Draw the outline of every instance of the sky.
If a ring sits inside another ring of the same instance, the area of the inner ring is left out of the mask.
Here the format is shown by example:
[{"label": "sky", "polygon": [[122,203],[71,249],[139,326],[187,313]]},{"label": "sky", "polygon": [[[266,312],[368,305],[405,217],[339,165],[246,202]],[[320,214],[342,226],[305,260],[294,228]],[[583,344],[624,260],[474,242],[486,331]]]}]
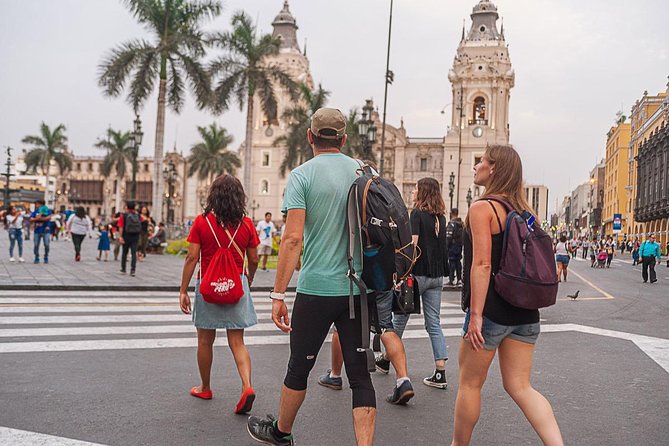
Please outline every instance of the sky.
[{"label": "sky", "polygon": [[[566,193],[588,179],[589,172],[605,154],[606,135],[620,109],[627,116],[632,105],[647,90],[651,95],[665,90],[669,73],[669,3],[662,0],[496,0],[503,21],[509,52],[516,74],[516,84],[511,93],[510,112],[511,142],[523,157],[525,181],[549,186],[551,211]],[[0,31],[0,146],[21,149],[23,136],[37,133],[41,120],[52,126],[66,124],[70,149],[77,155],[104,155],[93,143],[105,134],[107,127],[129,131],[134,115],[123,98],[106,99],[97,84],[99,64],[110,49],[127,40],[148,36],[146,31],[135,22],[120,0],[1,0]],[[451,116],[439,113],[452,100],[447,77],[460,37],[464,19],[469,30],[471,10],[478,0],[394,0],[390,67],[396,78],[388,93],[388,123],[397,127],[403,117],[409,137],[443,137]],[[300,45],[306,43],[313,79],[331,92],[329,105],[345,110],[364,104],[364,98],[373,97],[377,105],[382,104],[390,0],[292,0],[289,7],[297,20]],[[243,141],[245,118],[236,106],[219,116],[198,109],[190,96],[180,116],[168,111],[166,119],[165,149],[187,152],[198,139],[196,127],[216,122],[233,134],[235,148]],[[282,8],[283,0],[223,0],[224,13],[205,27],[210,30],[229,30],[232,13],[243,9],[256,19],[262,32],[271,32],[271,21]],[[155,93],[141,112],[145,136],[140,155],[153,155],[157,98]]]}]

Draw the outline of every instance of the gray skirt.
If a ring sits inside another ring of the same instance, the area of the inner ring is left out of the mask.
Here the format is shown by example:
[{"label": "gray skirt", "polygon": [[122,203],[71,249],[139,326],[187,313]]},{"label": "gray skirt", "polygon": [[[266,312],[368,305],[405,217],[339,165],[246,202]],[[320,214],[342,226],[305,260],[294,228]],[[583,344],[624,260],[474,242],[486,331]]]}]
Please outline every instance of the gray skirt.
[{"label": "gray skirt", "polygon": [[253,303],[247,277],[244,275],[241,276],[244,290],[244,295],[237,304],[214,304],[206,302],[200,293],[200,280],[198,279],[195,286],[195,298],[192,317],[195,327],[205,329],[242,329],[250,327],[257,324],[257,317]]}]

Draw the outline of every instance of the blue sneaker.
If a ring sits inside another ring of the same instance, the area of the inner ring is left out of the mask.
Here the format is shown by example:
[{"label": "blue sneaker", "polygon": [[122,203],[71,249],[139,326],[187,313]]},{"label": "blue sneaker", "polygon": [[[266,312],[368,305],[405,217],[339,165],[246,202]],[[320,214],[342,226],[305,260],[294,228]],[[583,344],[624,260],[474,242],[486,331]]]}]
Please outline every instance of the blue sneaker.
[{"label": "blue sneaker", "polygon": [[343,382],[341,377],[333,378],[330,375],[331,370],[327,370],[326,374],[319,377],[318,382],[319,385],[335,390],[341,390]]},{"label": "blue sneaker", "polygon": [[44,264],[48,264],[49,263],[48,258],[49,257],[44,257],[44,261],[43,262]]},{"label": "blue sneaker", "polygon": [[39,264],[39,257],[35,257],[34,262],[34,264]]},{"label": "blue sneaker", "polygon": [[402,383],[398,388],[397,386],[393,389],[393,393],[387,396],[386,401],[392,404],[397,405],[403,405],[407,403],[414,395],[414,391],[411,382],[407,380]]}]

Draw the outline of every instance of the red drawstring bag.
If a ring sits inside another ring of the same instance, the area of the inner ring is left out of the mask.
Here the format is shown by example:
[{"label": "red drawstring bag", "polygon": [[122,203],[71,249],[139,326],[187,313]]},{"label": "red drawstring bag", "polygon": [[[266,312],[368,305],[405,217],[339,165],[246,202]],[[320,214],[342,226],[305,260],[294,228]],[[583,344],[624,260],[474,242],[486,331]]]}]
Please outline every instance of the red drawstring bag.
[{"label": "red drawstring bag", "polygon": [[240,224],[232,237],[228,229],[224,228],[226,233],[231,240],[227,247],[222,247],[209,220],[206,216],[205,218],[219,247],[208,265],[207,269],[201,277],[200,286],[200,292],[204,300],[209,303],[218,304],[237,304],[243,296],[244,292],[241,277],[230,247],[233,245],[243,260],[244,255],[234,240],[241,224]]}]

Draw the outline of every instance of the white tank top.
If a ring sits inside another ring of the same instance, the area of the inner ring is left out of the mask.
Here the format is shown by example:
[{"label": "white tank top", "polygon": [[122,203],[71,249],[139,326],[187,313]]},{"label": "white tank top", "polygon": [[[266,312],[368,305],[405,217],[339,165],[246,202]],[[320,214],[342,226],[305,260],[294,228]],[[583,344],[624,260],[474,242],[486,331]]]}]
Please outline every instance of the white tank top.
[{"label": "white tank top", "polygon": [[556,246],[555,253],[557,255],[564,255],[568,256],[569,254],[568,249],[567,251],[566,243],[558,242]]}]

